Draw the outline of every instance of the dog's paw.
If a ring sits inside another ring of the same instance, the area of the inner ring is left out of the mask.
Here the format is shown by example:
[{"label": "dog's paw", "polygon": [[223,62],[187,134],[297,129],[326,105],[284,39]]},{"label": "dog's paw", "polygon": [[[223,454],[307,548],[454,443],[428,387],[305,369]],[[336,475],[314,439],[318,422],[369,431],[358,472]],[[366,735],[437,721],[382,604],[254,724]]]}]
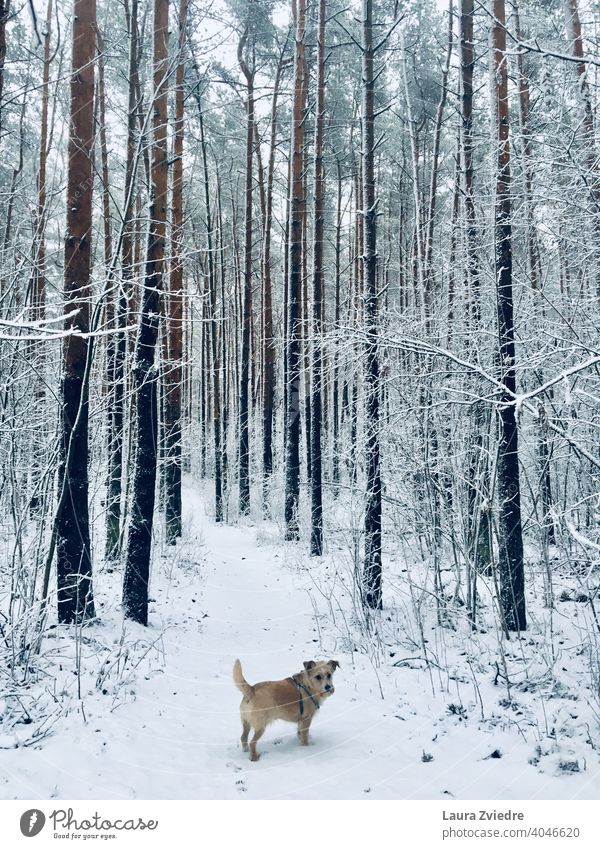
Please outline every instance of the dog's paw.
[{"label": "dog's paw", "polygon": [[248,752],[249,751],[249,747],[247,743],[243,743],[242,746],[242,748],[244,752]]},{"label": "dog's paw", "polygon": [[257,762],[260,758],[260,754],[258,753],[252,753],[250,757],[250,761],[253,762]]}]

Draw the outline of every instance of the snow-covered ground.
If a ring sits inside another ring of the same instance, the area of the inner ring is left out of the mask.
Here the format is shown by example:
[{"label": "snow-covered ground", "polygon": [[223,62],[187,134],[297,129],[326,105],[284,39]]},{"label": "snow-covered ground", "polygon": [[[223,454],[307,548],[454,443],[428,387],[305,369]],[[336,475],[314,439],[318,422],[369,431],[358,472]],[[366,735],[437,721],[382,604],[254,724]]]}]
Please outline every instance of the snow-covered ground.
[{"label": "snow-covered ground", "polygon": [[[204,500],[190,487],[186,488],[186,533],[177,549],[157,551],[152,586],[151,623],[148,630],[122,621],[118,603],[120,575],[100,571],[95,582],[100,621],[76,636],[70,631],[58,630],[43,643],[42,673],[0,700],[0,798],[213,799],[594,799],[600,792],[598,711],[589,686],[589,656],[577,650],[577,633],[570,627],[584,606],[565,601],[554,617],[549,647],[548,622],[536,616],[521,646],[513,641],[503,662],[494,632],[471,634],[467,626],[440,627],[424,613],[422,633],[414,614],[427,600],[407,594],[401,566],[389,565],[385,585],[396,593],[396,605],[383,613],[375,651],[355,620],[344,550],[333,550],[324,561],[309,560],[304,545],[282,544],[275,526],[218,527],[210,520]],[[342,664],[336,675],[336,692],[313,722],[310,748],[299,748],[293,724],[273,724],[260,742],[261,761],[251,764],[240,748],[239,696],[230,674],[237,656],[249,682],[285,677],[301,670],[304,659],[333,658]],[[501,673],[508,671],[512,685],[508,693]],[[78,669],[74,660],[75,648],[80,650]]]}]

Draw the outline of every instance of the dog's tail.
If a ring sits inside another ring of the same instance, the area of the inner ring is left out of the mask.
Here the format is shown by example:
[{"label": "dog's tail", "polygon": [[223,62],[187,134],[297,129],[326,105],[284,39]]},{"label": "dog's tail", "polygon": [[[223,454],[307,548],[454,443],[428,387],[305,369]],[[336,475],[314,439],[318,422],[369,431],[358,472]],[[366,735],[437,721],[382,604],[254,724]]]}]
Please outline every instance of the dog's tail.
[{"label": "dog's tail", "polygon": [[237,659],[234,664],[233,671],[233,679],[237,687],[248,700],[254,695],[254,689],[245,679],[243,675],[240,661]]}]

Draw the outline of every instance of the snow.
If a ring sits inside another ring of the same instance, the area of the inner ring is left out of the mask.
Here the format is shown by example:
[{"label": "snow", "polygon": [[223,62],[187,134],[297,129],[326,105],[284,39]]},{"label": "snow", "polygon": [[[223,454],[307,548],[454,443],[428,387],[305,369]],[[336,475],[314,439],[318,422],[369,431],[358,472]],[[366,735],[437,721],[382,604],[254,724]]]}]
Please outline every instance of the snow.
[{"label": "snow", "polygon": [[[569,615],[554,615],[552,637],[559,651],[548,648],[548,612],[535,607],[532,626],[522,644],[508,643],[504,667],[494,631],[472,633],[459,622],[452,628],[440,627],[428,612],[420,626],[409,606],[402,563],[388,563],[385,592],[394,593],[395,605],[383,611],[376,641],[367,638],[355,615],[344,547],[331,544],[327,558],[310,560],[304,544],[281,544],[277,527],[268,523],[238,527],[216,525],[208,515],[209,492],[187,483],[184,538],[175,549],[156,547],[149,628],[123,622],[118,596],[119,575],[104,569],[96,575],[96,594],[101,620],[76,636],[72,629],[54,628],[42,647],[43,674],[0,699],[0,797],[4,799],[540,799],[597,799],[600,788],[599,734],[584,653],[577,654],[576,618],[582,625],[583,605],[568,601]],[[260,761],[252,764],[240,746],[239,700],[230,672],[238,656],[248,682],[282,678],[301,670],[304,659],[337,659],[336,692],[314,719],[309,748],[299,747],[294,724],[273,724],[259,743]],[[507,669],[512,683],[509,701],[502,674]],[[82,656],[79,676],[73,659],[78,645]]]}]

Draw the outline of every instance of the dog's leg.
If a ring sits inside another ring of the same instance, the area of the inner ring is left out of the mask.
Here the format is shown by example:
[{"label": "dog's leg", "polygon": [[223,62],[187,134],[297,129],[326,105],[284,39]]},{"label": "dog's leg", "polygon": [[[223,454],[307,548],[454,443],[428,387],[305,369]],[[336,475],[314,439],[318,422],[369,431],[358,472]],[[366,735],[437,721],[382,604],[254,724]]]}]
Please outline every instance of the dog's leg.
[{"label": "dog's leg", "polygon": [[246,752],[248,751],[248,739],[249,733],[251,726],[246,720],[242,719],[243,728],[243,732],[241,738],[241,742],[243,751]]},{"label": "dog's leg", "polygon": [[254,762],[259,760],[260,756],[256,751],[256,745],[258,741],[264,733],[265,727],[260,728],[255,728],[253,736],[250,742],[250,760]]},{"label": "dog's leg", "polygon": [[298,735],[300,739],[300,744],[304,746],[309,745],[309,740],[308,738],[310,725],[311,723],[311,718],[301,718],[298,723]]}]

